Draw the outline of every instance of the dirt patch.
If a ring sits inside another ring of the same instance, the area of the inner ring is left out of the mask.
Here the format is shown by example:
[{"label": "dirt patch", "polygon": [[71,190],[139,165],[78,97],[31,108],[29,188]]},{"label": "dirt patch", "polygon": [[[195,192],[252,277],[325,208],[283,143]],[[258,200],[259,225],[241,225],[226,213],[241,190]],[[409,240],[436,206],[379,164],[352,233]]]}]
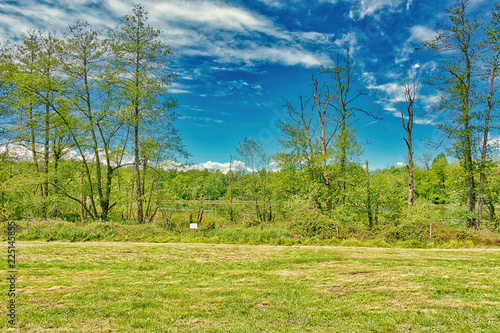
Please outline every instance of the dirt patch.
[{"label": "dirt patch", "polygon": [[182,324],[181,326],[193,327],[197,327],[204,326],[202,327],[209,326],[213,326],[217,325],[217,322],[213,320],[207,319],[193,319]]},{"label": "dirt patch", "polygon": [[282,270],[278,272],[278,275],[286,277],[292,277],[307,276],[307,274],[301,271],[300,271]]},{"label": "dirt patch", "polygon": [[343,275],[353,275],[366,274],[373,273],[376,271],[356,271],[358,272],[353,272],[342,274]]},{"label": "dirt patch", "polygon": [[262,308],[268,308],[271,306],[266,302],[261,302],[257,304],[257,307]]}]

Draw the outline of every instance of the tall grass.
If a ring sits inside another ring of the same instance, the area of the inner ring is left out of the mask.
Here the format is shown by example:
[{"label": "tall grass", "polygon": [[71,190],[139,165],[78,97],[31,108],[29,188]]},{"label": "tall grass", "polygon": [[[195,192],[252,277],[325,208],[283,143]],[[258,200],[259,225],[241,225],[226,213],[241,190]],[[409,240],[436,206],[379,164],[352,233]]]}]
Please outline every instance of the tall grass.
[{"label": "tall grass", "polygon": [[[329,226],[331,233],[301,233],[296,224],[290,225],[283,223],[271,223],[252,226],[242,224],[230,223],[225,220],[212,219],[200,224],[200,228],[194,231],[189,228],[189,223],[168,223],[164,220],[140,225],[114,222],[90,222],[83,224],[57,220],[42,220],[18,221],[16,237],[20,240],[65,241],[69,242],[84,241],[111,241],[170,242],[246,244],[291,245],[333,245],[383,247],[435,248],[452,248],[482,246],[500,246],[500,233],[489,230],[475,230],[442,222],[432,222],[421,220],[410,220],[397,224],[379,225],[371,229],[362,224]],[[7,224],[5,221],[1,232],[2,240],[7,238]]]}]

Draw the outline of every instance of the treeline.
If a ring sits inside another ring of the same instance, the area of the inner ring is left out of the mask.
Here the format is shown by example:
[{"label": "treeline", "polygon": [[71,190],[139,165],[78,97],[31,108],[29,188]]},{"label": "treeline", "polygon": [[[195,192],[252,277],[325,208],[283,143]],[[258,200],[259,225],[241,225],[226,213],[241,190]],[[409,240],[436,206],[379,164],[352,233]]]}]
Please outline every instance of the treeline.
[{"label": "treeline", "polygon": [[[186,213],[196,214],[200,209],[210,210],[215,206],[221,216],[229,222],[242,223],[245,214],[248,223],[270,225],[321,214],[331,221],[344,226],[364,225],[370,227],[404,222],[410,214],[407,201],[408,173],[406,166],[386,168],[369,172],[368,183],[365,169],[353,163],[349,169],[349,182],[342,196],[325,197],[321,186],[305,180],[310,176],[308,169],[299,172],[282,169],[269,172],[262,170],[253,173],[243,169],[237,169],[224,173],[220,171],[196,170],[185,171],[158,169],[149,169],[144,172],[145,188],[143,198],[147,221],[170,219],[173,210],[185,218]],[[59,167],[59,181],[65,185],[65,193],[53,191],[42,205],[38,191],[33,188],[37,175],[32,173],[33,166],[31,161],[20,162],[4,153],[1,164],[2,189],[0,199],[2,206],[1,219],[21,219],[39,217],[59,218],[71,221],[88,221],[94,219],[74,197],[81,196],[83,187],[81,161],[68,159],[61,160]],[[414,174],[416,205],[425,207],[426,213],[434,215],[436,221],[446,219],[455,224],[466,220],[469,214],[466,207],[465,178],[460,164],[449,163],[443,153],[433,159],[415,166]],[[107,217],[116,221],[126,220],[137,221],[137,209],[135,205],[135,177],[133,167],[124,167],[115,171],[112,195],[113,208]],[[485,200],[487,209],[483,221],[483,227],[494,229],[500,227],[495,208],[500,200],[500,178],[498,174],[500,165],[493,164],[487,176],[490,180],[488,195]],[[324,207],[332,199],[333,207],[330,211]],[[340,165],[331,165],[331,172],[340,169]],[[107,166],[100,165],[103,172]],[[90,163],[93,170],[96,163]]]},{"label": "treeline", "polygon": [[[232,222],[242,220],[258,224],[270,224],[280,221],[301,225],[304,233],[323,228],[318,223],[340,226],[363,224],[370,230],[381,224],[396,224],[423,214],[431,211],[430,205],[446,205],[454,220],[473,228],[499,228],[495,208],[499,201],[498,164],[494,157],[493,131],[498,129],[498,78],[500,46],[500,4],[496,4],[488,14],[479,16],[471,12],[469,1],[459,0],[447,13],[448,21],[436,27],[436,38],[422,44],[440,66],[424,83],[410,77],[402,83],[404,100],[394,103],[400,114],[408,160],[406,166],[372,171],[368,161],[360,162],[363,145],[356,137],[357,123],[362,116],[381,121],[381,116],[363,107],[363,93],[356,90],[357,69],[349,49],[338,51],[331,65],[323,65],[311,79],[309,92],[293,100],[283,101],[287,116],[280,119],[280,150],[270,155],[253,139],[245,137],[236,148],[237,159],[245,163],[246,169],[233,167],[233,155],[229,172],[187,171],[169,170],[177,159],[187,155],[174,124],[176,103],[167,93],[174,76],[167,66],[173,51],[160,39],[160,31],[150,26],[143,5],[135,6],[133,14],[122,17],[120,25],[106,32],[95,30],[86,23],[75,23],[63,37],[40,31],[30,31],[17,42],[3,44],[0,64],[1,106],[6,147],[1,156],[0,197],[3,218],[58,217],[70,220],[129,220],[140,224],[160,218],[169,219],[168,211],[176,201],[196,201],[200,210],[206,201],[223,201],[226,218]],[[424,115],[414,108],[422,85],[435,88],[442,98],[431,112],[449,145],[447,154],[421,156],[419,165],[413,155],[413,126],[416,118]]]}]

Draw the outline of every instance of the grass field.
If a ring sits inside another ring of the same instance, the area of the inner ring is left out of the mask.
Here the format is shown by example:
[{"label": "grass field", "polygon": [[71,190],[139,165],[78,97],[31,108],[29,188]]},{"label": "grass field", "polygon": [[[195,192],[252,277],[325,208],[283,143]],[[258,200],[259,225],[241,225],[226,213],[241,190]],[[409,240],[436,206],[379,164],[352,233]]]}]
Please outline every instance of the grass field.
[{"label": "grass field", "polygon": [[[17,242],[17,328],[22,332],[500,332],[500,249],[435,250],[339,247],[290,247],[235,245],[84,242],[80,243],[42,242]],[[7,331],[7,317],[3,315],[0,330]],[[4,279],[2,293],[6,295],[8,287]]]}]

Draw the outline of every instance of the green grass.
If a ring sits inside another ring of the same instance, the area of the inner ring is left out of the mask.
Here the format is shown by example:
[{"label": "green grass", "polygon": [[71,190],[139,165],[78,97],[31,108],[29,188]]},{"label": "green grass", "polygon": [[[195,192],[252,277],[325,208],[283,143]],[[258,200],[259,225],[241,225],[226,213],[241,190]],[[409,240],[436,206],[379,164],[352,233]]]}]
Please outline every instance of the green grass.
[{"label": "green grass", "polygon": [[[173,244],[90,242],[77,243],[45,242],[17,242],[18,273],[17,326],[21,332],[455,332],[500,332],[500,249],[463,249],[457,250],[336,247],[294,247],[206,244]],[[0,331],[6,330],[8,320],[3,315]]]}]

